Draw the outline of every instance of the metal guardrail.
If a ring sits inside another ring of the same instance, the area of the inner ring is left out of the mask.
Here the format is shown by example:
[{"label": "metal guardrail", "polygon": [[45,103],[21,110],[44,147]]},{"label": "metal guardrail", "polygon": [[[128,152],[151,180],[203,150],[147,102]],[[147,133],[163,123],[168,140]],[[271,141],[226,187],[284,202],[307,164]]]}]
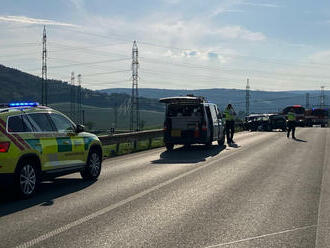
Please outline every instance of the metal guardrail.
[{"label": "metal guardrail", "polygon": [[[155,130],[150,130],[135,132],[124,133],[109,135],[105,135],[99,136],[100,141],[102,142],[102,145],[116,145],[116,153],[118,153],[120,144],[125,143],[133,143],[134,149],[135,151],[137,147],[137,142],[142,141],[148,140],[148,148],[151,148],[153,138],[154,139],[163,137],[164,132],[163,129],[157,129]],[[243,128],[242,123],[235,123],[235,129],[240,129],[235,131],[241,131]]]},{"label": "metal guardrail", "polygon": [[159,129],[155,130],[151,130],[135,132],[125,133],[110,135],[99,136],[99,138],[103,145],[112,145],[116,144],[116,151],[118,154],[120,144],[123,143],[129,143],[133,142],[134,144],[134,151],[137,147],[137,142],[140,141],[148,140],[149,141],[148,146],[150,148],[152,144],[152,139],[157,138],[163,137],[163,129]]}]

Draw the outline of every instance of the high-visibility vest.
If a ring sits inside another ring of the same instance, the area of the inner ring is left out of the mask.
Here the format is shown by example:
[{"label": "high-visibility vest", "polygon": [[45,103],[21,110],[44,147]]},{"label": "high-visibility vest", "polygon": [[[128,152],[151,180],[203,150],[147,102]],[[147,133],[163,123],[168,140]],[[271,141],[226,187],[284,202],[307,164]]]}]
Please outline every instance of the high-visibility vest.
[{"label": "high-visibility vest", "polygon": [[224,111],[225,119],[227,121],[235,120],[234,119],[233,110],[231,109],[226,108]]},{"label": "high-visibility vest", "polygon": [[295,113],[293,112],[288,112],[288,121],[295,121],[296,119]]}]

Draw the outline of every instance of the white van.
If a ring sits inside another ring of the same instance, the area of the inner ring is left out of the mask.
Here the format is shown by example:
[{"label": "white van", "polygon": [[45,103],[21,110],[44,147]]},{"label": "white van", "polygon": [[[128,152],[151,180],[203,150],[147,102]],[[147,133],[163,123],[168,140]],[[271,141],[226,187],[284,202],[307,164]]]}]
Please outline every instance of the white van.
[{"label": "white van", "polygon": [[181,144],[185,145],[196,144],[204,144],[210,146],[216,140],[221,147],[225,143],[224,123],[221,114],[216,104],[207,102],[205,98],[193,96],[181,96],[179,97],[169,97],[160,99],[161,102],[166,104],[166,111],[164,125],[164,140],[167,150],[172,150],[175,144]]}]

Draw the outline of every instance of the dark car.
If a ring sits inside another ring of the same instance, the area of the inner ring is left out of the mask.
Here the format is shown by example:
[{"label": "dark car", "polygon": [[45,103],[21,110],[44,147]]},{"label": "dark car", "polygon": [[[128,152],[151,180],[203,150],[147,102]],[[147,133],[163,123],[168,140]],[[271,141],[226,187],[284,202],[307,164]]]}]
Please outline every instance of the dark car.
[{"label": "dark car", "polygon": [[312,127],[314,125],[321,125],[319,126],[324,127],[328,126],[328,119],[329,119],[328,115],[329,113],[327,109],[322,109],[316,108],[314,109],[306,110],[305,114],[306,122],[306,126]]},{"label": "dark car", "polygon": [[265,116],[264,114],[250,114],[249,116],[245,117],[245,125],[244,123],[245,128],[243,129],[253,131],[257,131],[259,126],[261,125]]},{"label": "dark car", "polygon": [[286,120],[285,116],[277,114],[274,114],[269,116],[269,119],[271,130],[277,129],[281,129],[282,131],[286,131],[287,126],[286,125]]},{"label": "dark car", "polygon": [[286,129],[286,121],[285,116],[277,114],[253,114],[246,117],[245,128],[246,130],[255,131],[271,131],[276,129],[280,129],[283,131],[287,130]]}]

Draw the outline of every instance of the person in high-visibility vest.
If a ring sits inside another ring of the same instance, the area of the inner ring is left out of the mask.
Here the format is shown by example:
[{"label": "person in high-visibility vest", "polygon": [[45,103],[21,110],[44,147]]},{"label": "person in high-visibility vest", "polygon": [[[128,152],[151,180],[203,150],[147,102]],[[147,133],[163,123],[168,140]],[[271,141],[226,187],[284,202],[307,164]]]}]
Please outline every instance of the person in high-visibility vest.
[{"label": "person in high-visibility vest", "polygon": [[291,108],[288,113],[287,116],[287,129],[288,127],[287,134],[288,139],[290,135],[290,133],[292,130],[292,138],[295,139],[295,135],[296,119],[296,114],[295,114],[293,109]]},{"label": "person in high-visibility vest", "polygon": [[235,122],[234,118],[236,114],[231,104],[228,104],[228,105],[224,111],[225,123],[225,128],[226,132],[227,142],[229,144],[234,142],[233,140],[235,128]]}]

